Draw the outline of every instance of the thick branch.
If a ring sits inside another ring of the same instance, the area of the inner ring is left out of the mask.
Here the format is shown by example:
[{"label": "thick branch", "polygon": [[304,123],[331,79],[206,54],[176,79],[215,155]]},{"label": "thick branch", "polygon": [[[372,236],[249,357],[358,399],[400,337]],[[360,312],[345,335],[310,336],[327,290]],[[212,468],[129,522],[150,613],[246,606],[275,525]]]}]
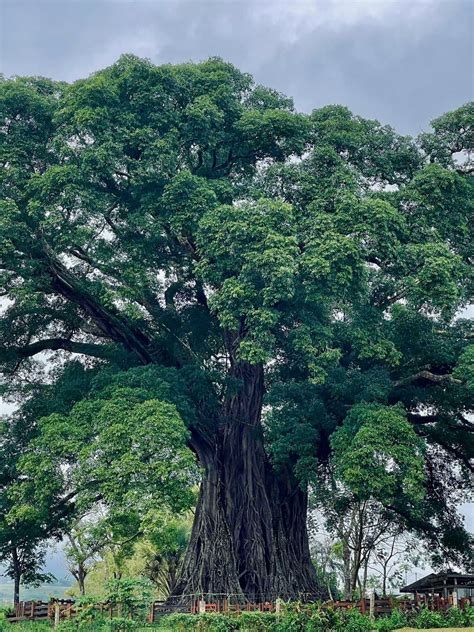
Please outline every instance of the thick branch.
[{"label": "thick branch", "polygon": [[446,416],[441,416],[438,414],[426,414],[426,415],[408,412],[407,415],[409,421],[416,426],[442,422],[450,424],[452,428],[463,429],[461,431],[474,432],[474,424],[458,413],[454,419]]},{"label": "thick branch", "polygon": [[474,472],[474,464],[473,460],[468,457],[462,450],[454,446],[449,443],[444,441],[437,435],[434,439],[444,450],[455,457],[458,461],[462,462],[467,469],[471,472]]},{"label": "thick branch", "polygon": [[396,386],[402,386],[410,384],[419,380],[424,380],[429,381],[436,384],[441,384],[445,383],[452,384],[460,384],[463,382],[461,380],[454,378],[451,374],[447,374],[443,375],[435,374],[427,370],[422,370],[417,373],[397,381],[393,384]]},{"label": "thick branch", "polygon": [[113,340],[122,344],[130,351],[136,354],[143,364],[151,363],[153,359],[148,349],[149,341],[142,332],[132,328],[126,323],[110,308],[104,308],[92,295],[87,292],[76,278],[57,260],[49,256],[49,271],[53,280],[53,289],[70,301],[78,305],[90,316],[105,335]]},{"label": "thick branch", "polygon": [[51,338],[38,341],[23,347],[16,348],[15,351],[19,357],[24,358],[31,357],[45,351],[52,350],[64,350],[69,352],[82,354],[95,357],[104,358],[109,356],[110,350],[106,346],[89,343],[74,341],[64,338]]},{"label": "thick branch", "polygon": [[439,416],[435,414],[424,415],[420,414],[412,413],[407,414],[408,419],[412,424],[417,425],[423,425],[428,424],[435,423],[439,421]]}]

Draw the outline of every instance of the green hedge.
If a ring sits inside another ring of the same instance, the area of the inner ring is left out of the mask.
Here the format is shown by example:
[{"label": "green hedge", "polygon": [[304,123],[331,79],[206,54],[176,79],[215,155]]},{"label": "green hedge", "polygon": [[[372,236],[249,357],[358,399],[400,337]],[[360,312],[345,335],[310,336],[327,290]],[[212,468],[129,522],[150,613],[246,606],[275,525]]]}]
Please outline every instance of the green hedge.
[{"label": "green hedge", "polygon": [[468,627],[474,625],[474,608],[469,608],[462,610],[452,609],[445,614],[430,611],[423,609],[419,613],[408,615],[399,610],[394,610],[390,616],[378,618],[374,621],[355,610],[349,611],[337,611],[330,609],[323,609],[318,605],[304,606],[294,604],[285,607],[279,616],[269,613],[215,614],[205,614],[199,615],[179,614],[169,615],[162,619],[164,627],[177,632],[195,631],[200,632],[311,632],[379,632],[389,632],[408,626],[420,629],[450,627]]},{"label": "green hedge", "polygon": [[[157,632],[164,630],[175,632],[308,632],[383,632],[389,632],[408,626],[420,629],[450,627],[458,628],[474,626],[474,608],[467,608],[463,610],[452,609],[445,614],[425,610],[408,616],[400,610],[394,610],[389,617],[380,617],[373,622],[367,615],[360,614],[357,610],[349,611],[340,611],[324,608],[317,604],[305,605],[294,603],[284,606],[280,615],[270,613],[210,614],[195,615],[187,614],[177,614],[165,616],[160,619],[159,627],[146,626],[142,622],[119,618],[110,619],[99,617],[93,620],[78,617],[62,622],[57,632],[148,632]],[[51,632],[50,624],[41,622],[22,623],[12,624],[0,618],[0,632]]]}]

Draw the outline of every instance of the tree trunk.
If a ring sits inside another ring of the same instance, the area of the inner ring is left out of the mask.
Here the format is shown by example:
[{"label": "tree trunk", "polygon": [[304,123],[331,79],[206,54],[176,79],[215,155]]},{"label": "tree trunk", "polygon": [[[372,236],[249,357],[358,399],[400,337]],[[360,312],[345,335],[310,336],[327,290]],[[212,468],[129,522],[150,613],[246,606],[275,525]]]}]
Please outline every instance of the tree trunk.
[{"label": "tree trunk", "polygon": [[385,563],[383,566],[383,571],[382,590],[382,595],[385,599],[387,591],[387,589],[386,591],[387,583],[387,567]]},{"label": "tree trunk", "polygon": [[325,590],[318,587],[315,571],[311,562],[306,527],[307,496],[288,475],[277,475],[272,468],[264,449],[260,420],[263,392],[263,370],[240,362],[234,375],[242,380],[243,385],[239,392],[227,402],[212,448],[200,446],[197,451],[205,471],[189,546],[178,586],[178,594],[203,593],[243,594],[251,599],[297,598],[301,592],[324,596]]},{"label": "tree trunk", "polygon": [[342,555],[343,553],[343,564],[344,586],[344,600],[352,600],[352,590],[351,557],[351,552],[347,541],[343,539],[342,543],[343,547]]},{"label": "tree trunk", "polygon": [[82,564],[78,564],[78,571],[77,578],[80,595],[83,596],[85,595],[85,580],[87,573],[87,572]]},{"label": "tree trunk", "polygon": [[361,590],[361,596],[365,598],[366,593],[367,589],[368,569],[368,557],[366,557],[364,561],[364,565],[363,578]]},{"label": "tree trunk", "polygon": [[18,553],[16,547],[12,551],[12,562],[14,585],[14,596],[13,601],[14,605],[18,604],[20,600],[20,589],[21,573],[20,562],[18,557]]}]

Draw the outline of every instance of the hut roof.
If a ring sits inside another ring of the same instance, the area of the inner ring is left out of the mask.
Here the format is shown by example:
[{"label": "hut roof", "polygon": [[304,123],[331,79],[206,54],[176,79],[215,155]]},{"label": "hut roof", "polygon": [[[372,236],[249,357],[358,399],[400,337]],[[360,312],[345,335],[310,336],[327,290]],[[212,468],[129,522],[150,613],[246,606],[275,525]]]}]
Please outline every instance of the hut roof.
[{"label": "hut roof", "polygon": [[474,575],[458,573],[450,571],[439,573],[432,573],[410,584],[401,588],[400,592],[404,593],[429,592],[443,589],[445,586],[450,587],[456,585],[460,587],[474,588]]}]

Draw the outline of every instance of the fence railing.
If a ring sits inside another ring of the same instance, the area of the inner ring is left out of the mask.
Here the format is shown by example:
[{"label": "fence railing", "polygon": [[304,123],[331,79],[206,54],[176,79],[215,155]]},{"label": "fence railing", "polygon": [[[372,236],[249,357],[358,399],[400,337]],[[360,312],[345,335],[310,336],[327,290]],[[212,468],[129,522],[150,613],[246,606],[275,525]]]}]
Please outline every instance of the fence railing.
[{"label": "fence railing", "polygon": [[[150,604],[147,619],[152,624],[164,615],[174,613],[233,613],[238,614],[244,612],[279,612],[284,602],[278,599],[269,598],[267,599],[257,596],[208,593],[172,596],[165,601],[155,600]],[[379,598],[362,599],[358,601],[329,601],[321,604],[321,608],[346,609],[356,609],[363,613],[370,614],[376,617],[388,615],[396,608],[407,612],[417,611],[424,607],[430,610],[443,612],[456,605],[462,609],[467,605],[474,605],[474,600],[470,598],[462,598],[454,605],[452,596],[446,598],[435,596],[419,596],[415,599]],[[51,620],[56,622],[76,616],[82,609],[81,603],[70,599],[53,599],[48,602],[40,601],[24,601],[17,604],[14,610],[7,618],[10,622],[29,620]],[[109,618],[121,615],[121,606],[116,604],[98,603],[91,607]],[[318,601],[317,596],[303,595],[300,601],[307,603]]]},{"label": "fence railing", "polygon": [[72,616],[74,604],[74,600],[51,600],[48,602],[30,600],[32,601],[23,601],[15,605],[13,612],[7,615],[7,619],[12,622],[19,620],[42,620],[53,619],[54,617],[55,608],[59,607],[62,618],[68,615]]}]

